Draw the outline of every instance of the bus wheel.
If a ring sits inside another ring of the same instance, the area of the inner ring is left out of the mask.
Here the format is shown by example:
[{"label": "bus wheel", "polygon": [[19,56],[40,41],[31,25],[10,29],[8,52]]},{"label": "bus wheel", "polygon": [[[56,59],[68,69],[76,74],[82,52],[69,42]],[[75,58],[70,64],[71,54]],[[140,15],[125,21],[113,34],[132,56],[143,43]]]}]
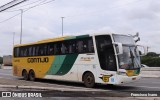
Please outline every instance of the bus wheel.
[{"label": "bus wheel", "polygon": [[26,70],[23,70],[22,75],[24,80],[28,80],[28,75]]},{"label": "bus wheel", "polygon": [[30,82],[31,81],[35,81],[35,74],[33,70],[30,70],[29,75]]},{"label": "bus wheel", "polygon": [[84,77],[83,81],[84,79],[84,84],[87,88],[91,88],[95,86],[95,80],[94,76],[91,72],[87,72],[84,76],[83,79]]}]

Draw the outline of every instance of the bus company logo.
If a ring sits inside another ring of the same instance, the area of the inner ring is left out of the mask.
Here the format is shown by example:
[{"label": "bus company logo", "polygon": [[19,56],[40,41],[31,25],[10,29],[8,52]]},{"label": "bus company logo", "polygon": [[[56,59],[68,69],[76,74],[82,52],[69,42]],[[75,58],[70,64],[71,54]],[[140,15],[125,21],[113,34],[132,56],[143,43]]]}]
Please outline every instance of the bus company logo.
[{"label": "bus company logo", "polygon": [[47,57],[43,58],[28,58],[27,61],[29,63],[48,63],[49,62],[49,58]]},{"label": "bus company logo", "polygon": [[80,60],[83,61],[90,61],[94,60],[94,57],[81,57]]},{"label": "bus company logo", "polygon": [[109,78],[113,75],[103,75],[102,77],[98,77],[100,78],[105,82],[109,82]]},{"label": "bus company logo", "polygon": [[2,92],[2,97],[11,97],[11,92]]}]

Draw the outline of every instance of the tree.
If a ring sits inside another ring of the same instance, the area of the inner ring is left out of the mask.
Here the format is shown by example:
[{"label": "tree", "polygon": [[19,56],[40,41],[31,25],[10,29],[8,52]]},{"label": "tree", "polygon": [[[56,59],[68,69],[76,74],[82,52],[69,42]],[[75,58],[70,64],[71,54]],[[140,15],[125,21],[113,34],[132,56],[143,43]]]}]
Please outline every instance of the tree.
[{"label": "tree", "polygon": [[148,52],[147,55],[142,57],[141,62],[143,64],[147,65],[151,67],[160,67],[160,57],[159,56],[160,54],[158,54],[154,52]]},{"label": "tree", "polygon": [[148,52],[146,56],[149,57],[159,57],[159,54],[158,54],[154,52]]}]

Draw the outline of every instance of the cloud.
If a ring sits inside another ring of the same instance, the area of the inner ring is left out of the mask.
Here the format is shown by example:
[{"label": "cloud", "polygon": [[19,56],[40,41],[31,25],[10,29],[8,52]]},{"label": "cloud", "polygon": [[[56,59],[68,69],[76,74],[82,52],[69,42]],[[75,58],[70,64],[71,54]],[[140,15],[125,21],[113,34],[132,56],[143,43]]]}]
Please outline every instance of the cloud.
[{"label": "cloud", "polygon": [[[159,20],[160,22],[160,1],[156,0],[116,0],[112,1],[106,0],[68,0],[70,1],[62,0],[57,0],[53,2],[45,5],[39,6],[29,10],[23,14],[23,43],[28,43],[37,41],[42,39],[54,37],[61,36],[61,29],[62,23],[61,16],[65,17],[64,20],[64,35],[79,35],[83,34],[102,33],[106,33],[111,32],[111,33],[134,34],[139,31],[141,38],[141,44],[149,46],[151,51],[160,52],[158,43],[160,43],[159,39],[160,25]],[[15,34],[15,44],[19,44],[20,30],[20,16],[18,16],[4,23],[0,23],[0,39],[5,42],[0,42],[0,55],[8,54],[12,54],[12,44],[13,32],[17,33]],[[0,13],[0,21],[21,12],[19,11],[15,12],[9,13],[6,12]],[[38,0],[30,0],[10,10],[15,10],[19,7],[36,1]],[[4,4],[11,0],[1,0],[0,5]],[[34,4],[23,7],[25,8],[33,6]]]}]

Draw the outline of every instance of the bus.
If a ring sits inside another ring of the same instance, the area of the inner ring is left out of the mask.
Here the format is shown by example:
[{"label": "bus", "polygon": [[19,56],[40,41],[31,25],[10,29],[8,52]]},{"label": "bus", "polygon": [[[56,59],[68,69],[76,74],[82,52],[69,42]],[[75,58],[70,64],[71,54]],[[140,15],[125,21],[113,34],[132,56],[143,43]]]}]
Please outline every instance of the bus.
[{"label": "bus", "polygon": [[80,82],[84,83],[85,86],[90,88],[96,86],[94,85],[98,83],[103,84],[110,84],[117,85],[126,83],[133,82],[140,79],[141,68],[141,64],[140,57],[143,53],[139,50],[136,44],[139,38],[136,41],[134,36],[130,35],[117,34],[112,33],[104,34],[91,34],[76,36],[67,36],[55,38],[47,39],[27,44],[23,44],[15,45],[13,49],[13,75],[22,77],[26,80],[34,81],[36,78],[45,79],[59,80],[63,81]]}]

